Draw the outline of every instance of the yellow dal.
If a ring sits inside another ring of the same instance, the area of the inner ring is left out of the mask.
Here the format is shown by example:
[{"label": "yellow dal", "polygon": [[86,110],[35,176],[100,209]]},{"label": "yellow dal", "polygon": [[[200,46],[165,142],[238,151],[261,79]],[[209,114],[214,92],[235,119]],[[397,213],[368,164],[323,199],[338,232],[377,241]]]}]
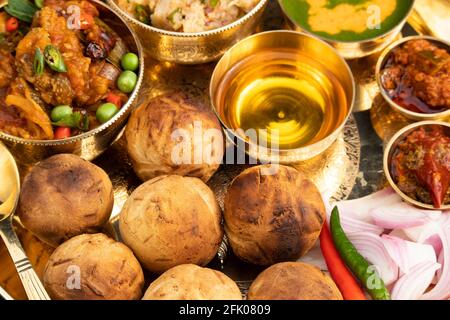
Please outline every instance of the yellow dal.
[{"label": "yellow dal", "polygon": [[324,32],[332,35],[336,35],[343,31],[353,31],[357,33],[361,33],[368,29],[369,23],[368,21],[374,13],[371,9],[371,6],[378,6],[380,9],[380,19],[379,23],[382,23],[385,19],[393,14],[397,5],[397,1],[389,0],[372,0],[359,5],[344,4],[340,4],[331,9],[326,7],[327,3],[327,0],[307,0],[310,7],[309,12],[309,24],[313,32]]}]

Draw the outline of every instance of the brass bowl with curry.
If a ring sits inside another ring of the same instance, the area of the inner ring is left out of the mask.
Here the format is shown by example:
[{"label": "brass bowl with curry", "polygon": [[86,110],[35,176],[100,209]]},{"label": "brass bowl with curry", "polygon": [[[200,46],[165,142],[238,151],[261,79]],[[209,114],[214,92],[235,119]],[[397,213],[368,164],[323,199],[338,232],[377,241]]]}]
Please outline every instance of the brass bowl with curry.
[{"label": "brass bowl with curry", "polygon": [[142,83],[144,64],[142,48],[138,38],[122,18],[102,2],[94,0],[67,1],[57,0],[45,0],[40,9],[25,0],[10,0],[0,10],[0,99],[0,138],[11,151],[19,163],[25,165],[34,163],[57,153],[74,153],[87,160],[97,157],[118,137],[126,123],[126,119],[136,103]]}]

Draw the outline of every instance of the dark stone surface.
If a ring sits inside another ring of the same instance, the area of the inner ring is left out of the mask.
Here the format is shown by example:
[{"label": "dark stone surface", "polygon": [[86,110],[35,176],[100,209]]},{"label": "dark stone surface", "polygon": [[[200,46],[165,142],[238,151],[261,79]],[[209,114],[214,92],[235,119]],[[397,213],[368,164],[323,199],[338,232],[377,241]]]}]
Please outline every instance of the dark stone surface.
[{"label": "dark stone surface", "polygon": [[372,126],[370,118],[370,111],[364,111],[366,112],[355,113],[354,115],[357,123],[361,141],[361,153],[359,173],[355,185],[349,198],[358,198],[372,193],[378,190],[386,181],[383,171],[383,142],[377,135]]}]

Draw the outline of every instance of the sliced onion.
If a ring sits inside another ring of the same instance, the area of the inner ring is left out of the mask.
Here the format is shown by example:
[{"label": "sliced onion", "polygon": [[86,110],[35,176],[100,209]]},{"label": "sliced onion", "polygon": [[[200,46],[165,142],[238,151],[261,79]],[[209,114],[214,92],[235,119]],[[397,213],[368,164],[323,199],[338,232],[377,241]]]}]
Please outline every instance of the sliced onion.
[{"label": "sliced onion", "polygon": [[411,241],[411,240],[406,234],[403,230],[399,229],[394,229],[388,234],[391,236],[399,238],[404,240]]},{"label": "sliced onion", "polygon": [[415,227],[423,225],[430,221],[430,219],[436,218],[441,215],[441,211],[428,211],[419,209],[404,202],[399,202],[387,205],[383,203],[381,206],[371,209],[370,214],[372,217],[375,224],[386,229],[399,229]]},{"label": "sliced onion", "polygon": [[119,76],[121,72],[122,71],[112,64],[106,62],[101,69],[98,74],[100,76],[109,80],[113,82],[117,82],[116,81]]},{"label": "sliced onion", "polygon": [[[433,284],[436,284],[439,280],[442,275],[442,267],[439,271],[438,269],[435,279],[433,279]],[[441,254],[440,254],[437,262],[442,265],[444,264],[444,254],[442,250]]]},{"label": "sliced onion", "polygon": [[349,239],[363,257],[376,267],[381,277],[386,285],[390,285],[398,278],[399,270],[396,264],[391,258],[383,244],[381,237],[373,233],[364,232],[350,234],[348,235]]},{"label": "sliced onion", "polygon": [[129,51],[124,41],[119,37],[116,40],[115,46],[114,47],[109,54],[107,58],[108,61],[117,67],[120,68],[120,61],[123,55],[127,53]]},{"label": "sliced onion", "polygon": [[374,234],[379,235],[384,232],[383,228],[372,224],[361,221],[345,215],[341,215],[341,223],[342,227],[347,235],[354,233],[366,232]]},{"label": "sliced onion", "polygon": [[426,300],[442,300],[450,298],[450,224],[445,224],[441,229],[439,233],[442,241],[442,247],[443,247],[441,255],[443,256],[443,263],[442,268],[439,279],[434,288],[430,291],[424,294],[421,299]]},{"label": "sliced onion", "polygon": [[408,272],[415,266],[426,261],[436,263],[437,261],[437,257],[436,253],[431,245],[425,244],[416,243],[407,241],[406,243],[408,260],[408,266],[409,268]]},{"label": "sliced onion", "polygon": [[401,277],[396,283],[392,290],[391,297],[394,300],[415,300],[419,299],[430,285],[437,270],[441,268],[441,264],[425,261],[412,268],[410,272]]},{"label": "sliced onion", "polygon": [[406,228],[402,230],[411,240],[415,242],[422,243],[431,244],[435,249],[437,257],[439,256],[442,246],[441,236],[439,232],[442,228],[446,226],[450,226],[450,214],[445,212],[437,217],[435,216],[430,216],[431,219],[432,220],[422,226],[410,228]]},{"label": "sliced onion", "polygon": [[439,234],[434,234],[424,241],[423,243],[428,244],[432,246],[435,252],[436,256],[438,256],[441,254],[442,248],[442,242],[440,237]]},{"label": "sliced onion", "polygon": [[408,273],[409,270],[408,259],[406,241],[402,240],[402,239],[387,235],[383,235],[381,239],[383,244],[387,251],[389,255],[399,268],[402,273]]},{"label": "sliced onion", "polygon": [[447,210],[446,212],[445,210],[439,219],[439,221],[442,225],[449,226],[450,226],[450,210]]},{"label": "sliced onion", "polygon": [[431,221],[421,226],[402,229],[405,233],[412,241],[420,243],[423,243],[431,237],[435,235],[438,235],[440,228],[440,224],[436,221]]},{"label": "sliced onion", "polygon": [[340,216],[345,215],[364,222],[368,223],[372,223],[372,218],[370,214],[371,210],[380,206],[380,204],[387,205],[396,204],[394,203],[402,202],[401,198],[395,192],[392,188],[386,188],[367,196],[362,198],[337,202],[332,206],[337,205],[341,214]]},{"label": "sliced onion", "polygon": [[9,106],[13,106],[20,110],[24,117],[30,122],[35,124],[42,129],[42,134],[39,134],[38,138],[45,139],[53,139],[53,131],[51,122],[49,117],[39,104],[31,98],[30,94],[27,90],[25,93],[26,96],[11,94],[7,95],[4,101]]},{"label": "sliced onion", "polygon": [[392,258],[399,268],[403,275],[409,273],[412,268],[418,264],[425,262],[431,262],[436,263],[436,254],[433,247],[427,244],[422,244],[408,241],[388,235],[382,235],[382,241],[391,258]]}]

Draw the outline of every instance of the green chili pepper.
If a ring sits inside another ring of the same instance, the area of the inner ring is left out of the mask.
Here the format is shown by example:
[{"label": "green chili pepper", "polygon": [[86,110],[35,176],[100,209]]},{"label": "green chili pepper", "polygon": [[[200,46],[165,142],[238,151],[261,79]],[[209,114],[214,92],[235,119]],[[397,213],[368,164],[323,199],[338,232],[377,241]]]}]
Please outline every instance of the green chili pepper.
[{"label": "green chili pepper", "polygon": [[67,68],[65,64],[62,56],[58,49],[52,45],[47,45],[44,50],[44,55],[45,61],[49,67],[53,70],[57,72],[67,72]]},{"label": "green chili pepper", "polygon": [[35,53],[33,65],[34,74],[39,76],[42,75],[42,74],[44,70],[44,57],[40,49],[41,48],[36,48]]},{"label": "green chili pepper", "polygon": [[390,295],[384,283],[373,266],[360,254],[347,237],[341,225],[338,208],[334,207],[331,214],[330,225],[333,240],[340,255],[350,269],[365,287],[373,299],[378,300],[391,300]]},{"label": "green chili pepper", "polygon": [[212,8],[213,6],[213,8],[218,4],[219,0],[210,0],[210,4]]},{"label": "green chili pepper", "polygon": [[44,0],[34,0],[34,2],[37,8],[41,9],[42,8],[44,4]]}]

